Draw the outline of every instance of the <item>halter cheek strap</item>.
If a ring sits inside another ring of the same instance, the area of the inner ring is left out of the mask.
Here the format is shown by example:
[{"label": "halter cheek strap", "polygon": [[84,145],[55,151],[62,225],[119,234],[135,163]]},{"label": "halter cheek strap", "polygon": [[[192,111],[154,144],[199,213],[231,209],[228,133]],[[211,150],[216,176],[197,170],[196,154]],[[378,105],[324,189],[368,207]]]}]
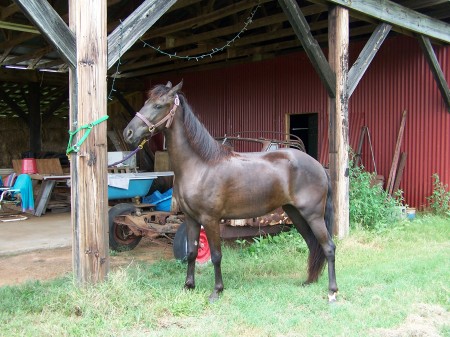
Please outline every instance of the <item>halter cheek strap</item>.
[{"label": "halter cheek strap", "polygon": [[163,124],[165,121],[166,123],[165,127],[168,128],[171,126],[177,108],[180,104],[180,102],[179,98],[177,94],[175,94],[174,104],[172,108],[169,112],[165,117],[155,124],[153,124],[144,116],[138,112],[136,112],[136,116],[142,120],[148,127],[150,133],[152,134],[155,132],[156,128]]}]

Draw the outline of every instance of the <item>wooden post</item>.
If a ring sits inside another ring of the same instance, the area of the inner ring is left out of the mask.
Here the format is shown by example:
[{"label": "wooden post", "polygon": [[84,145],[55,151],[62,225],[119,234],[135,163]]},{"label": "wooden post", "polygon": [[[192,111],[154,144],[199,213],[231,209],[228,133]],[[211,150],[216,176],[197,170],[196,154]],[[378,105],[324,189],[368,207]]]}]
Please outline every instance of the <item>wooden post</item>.
[{"label": "wooden post", "polygon": [[30,151],[36,154],[41,151],[41,124],[40,97],[40,88],[39,83],[33,82],[29,84],[28,104],[29,118],[29,124],[30,136],[29,147]]},{"label": "wooden post", "polygon": [[[107,209],[108,204],[107,193],[107,132],[106,121],[92,127],[90,134],[82,144],[78,153],[71,154],[72,210],[73,244],[73,268],[76,280],[81,284],[90,283],[96,283],[105,279],[109,269],[108,226]],[[70,129],[74,130],[81,126],[94,122],[107,114],[107,72],[107,62],[106,1],[70,0],[69,4],[70,26],[76,37],[76,68],[70,71],[71,108],[70,113]],[[74,139],[74,143],[78,141],[83,135],[86,130],[82,130]]]},{"label": "wooden post", "polygon": [[349,23],[348,10],[338,6],[330,8],[329,15],[329,63],[336,76],[336,93],[335,98],[329,97],[329,139],[330,173],[332,182],[333,194],[333,203],[335,214],[335,233],[340,238],[347,236],[349,232],[349,189],[348,132],[349,128],[348,121],[348,94],[347,87],[348,65]]}]

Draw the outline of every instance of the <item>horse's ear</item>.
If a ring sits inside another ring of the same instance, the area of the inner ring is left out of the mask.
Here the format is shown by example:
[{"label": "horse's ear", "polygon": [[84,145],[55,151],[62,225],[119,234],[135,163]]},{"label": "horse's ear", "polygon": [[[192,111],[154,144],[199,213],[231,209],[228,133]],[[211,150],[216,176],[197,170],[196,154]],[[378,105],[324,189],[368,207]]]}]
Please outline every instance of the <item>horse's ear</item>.
[{"label": "horse's ear", "polygon": [[172,94],[179,92],[181,89],[183,84],[183,80],[181,80],[181,82],[172,88],[169,93]]},{"label": "horse's ear", "polygon": [[170,89],[171,87],[172,89],[172,84],[169,80],[166,85],[166,87]]}]

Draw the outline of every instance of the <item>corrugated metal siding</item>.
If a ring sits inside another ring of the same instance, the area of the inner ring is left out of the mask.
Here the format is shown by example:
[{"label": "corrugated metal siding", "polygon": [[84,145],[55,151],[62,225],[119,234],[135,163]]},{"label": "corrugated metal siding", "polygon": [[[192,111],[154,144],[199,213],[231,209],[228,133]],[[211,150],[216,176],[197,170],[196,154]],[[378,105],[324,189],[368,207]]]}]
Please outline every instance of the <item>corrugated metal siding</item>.
[{"label": "corrugated metal siding", "polygon": [[[419,208],[426,204],[426,197],[432,194],[432,175],[437,172],[444,183],[450,183],[450,113],[447,112],[430,70],[415,38],[395,37],[386,40],[349,101],[350,145],[356,149],[361,126],[366,125],[370,131],[378,174],[384,175],[387,182],[391,165],[403,110],[407,110],[407,120],[401,152],[407,152],[407,162],[400,187],[405,193],[406,204]],[[219,136],[245,130],[269,130],[285,132],[285,114],[319,112],[319,158],[323,165],[328,165],[328,133],[327,94],[305,54],[299,53],[271,60],[209,71],[184,74],[184,90],[190,103],[212,135]],[[450,47],[440,47],[435,50],[448,82],[450,82]],[[367,140],[363,148],[362,162],[370,172],[374,170]],[[363,45],[359,44],[350,47],[350,59],[355,60]]]}]

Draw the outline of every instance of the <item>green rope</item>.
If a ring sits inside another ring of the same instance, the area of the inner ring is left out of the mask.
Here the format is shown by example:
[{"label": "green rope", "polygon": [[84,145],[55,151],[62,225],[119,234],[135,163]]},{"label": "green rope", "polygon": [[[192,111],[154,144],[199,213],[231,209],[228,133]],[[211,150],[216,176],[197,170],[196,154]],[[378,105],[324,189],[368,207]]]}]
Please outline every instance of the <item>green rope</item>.
[{"label": "green rope", "polygon": [[[93,122],[86,125],[81,126],[75,130],[73,131],[68,130],[69,134],[69,139],[67,148],[66,153],[67,157],[70,153],[74,152],[77,153],[80,149],[81,144],[86,140],[93,127],[108,119],[109,115],[106,115]],[[85,133],[76,144],[72,146],[73,137],[80,131],[84,129],[87,129]]]}]

